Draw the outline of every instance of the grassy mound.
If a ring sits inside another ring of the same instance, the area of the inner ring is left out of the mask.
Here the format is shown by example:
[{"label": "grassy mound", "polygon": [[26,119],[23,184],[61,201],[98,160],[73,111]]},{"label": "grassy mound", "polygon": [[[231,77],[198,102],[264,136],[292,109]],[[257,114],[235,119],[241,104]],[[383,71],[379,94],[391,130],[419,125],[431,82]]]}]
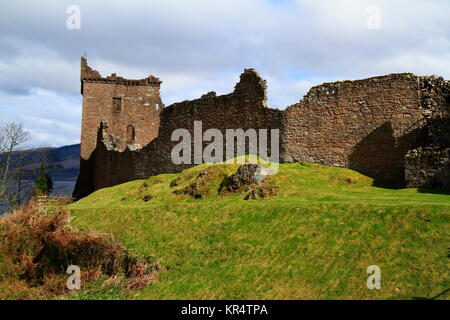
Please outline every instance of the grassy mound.
[{"label": "grassy mound", "polygon": [[[220,195],[224,184],[229,176],[232,172],[235,166],[219,165],[209,165],[209,166],[197,168],[197,170],[190,170],[181,174],[171,182],[171,187],[179,187],[174,190],[174,194],[189,196],[195,199],[201,199]],[[198,169],[202,170],[197,174]]]},{"label": "grassy mound", "polygon": [[[165,174],[100,190],[68,207],[74,217],[73,223],[81,228],[92,228],[112,234],[129,248],[142,255],[160,257],[162,265],[169,266],[168,270],[162,273],[159,281],[132,296],[137,299],[412,299],[416,297],[433,297],[448,289],[450,196],[441,194],[421,193],[416,189],[393,190],[373,187],[371,179],[351,170],[306,163],[281,164],[278,173],[269,179],[266,187],[277,189],[270,197],[247,201],[248,192],[221,192],[224,180],[236,171],[239,165],[205,164],[186,170],[179,174]],[[371,264],[381,267],[381,290],[369,290],[366,285],[367,269]]]}]

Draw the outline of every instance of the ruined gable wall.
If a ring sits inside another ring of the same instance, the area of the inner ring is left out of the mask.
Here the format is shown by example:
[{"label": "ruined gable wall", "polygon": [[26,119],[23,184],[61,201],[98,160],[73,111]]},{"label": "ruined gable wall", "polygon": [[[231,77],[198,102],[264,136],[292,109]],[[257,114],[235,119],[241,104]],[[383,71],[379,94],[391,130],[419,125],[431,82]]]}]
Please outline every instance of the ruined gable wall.
[{"label": "ruined gable wall", "polygon": [[[243,129],[244,131],[248,129],[281,129],[283,111],[269,108],[266,103],[266,83],[254,69],[247,69],[241,76],[238,84],[236,85],[233,93],[225,95],[217,96],[212,92],[203,96],[199,99],[174,104],[164,110],[161,114],[161,124],[157,139],[153,145],[148,147],[153,150],[160,150],[163,157],[165,171],[172,172],[179,171],[181,167],[173,165],[170,156],[170,151],[179,142],[171,142],[171,136],[173,131],[180,128],[187,129],[193,138],[194,132],[194,121],[202,121],[203,132],[211,128],[219,129],[225,137],[226,129]],[[150,166],[144,170],[146,174],[153,174],[157,173],[161,164],[154,167]],[[208,145],[207,141],[204,146]]]},{"label": "ruined gable wall", "polygon": [[424,118],[429,112],[426,106],[422,107],[417,76],[410,74],[393,74],[384,76],[354,81],[327,83],[312,88],[300,102],[286,109],[283,142],[286,150],[282,158],[286,161],[302,161],[317,162],[331,165],[351,168],[375,178],[377,183],[402,184],[404,180],[404,156],[412,143],[423,134],[420,129],[423,124]]}]

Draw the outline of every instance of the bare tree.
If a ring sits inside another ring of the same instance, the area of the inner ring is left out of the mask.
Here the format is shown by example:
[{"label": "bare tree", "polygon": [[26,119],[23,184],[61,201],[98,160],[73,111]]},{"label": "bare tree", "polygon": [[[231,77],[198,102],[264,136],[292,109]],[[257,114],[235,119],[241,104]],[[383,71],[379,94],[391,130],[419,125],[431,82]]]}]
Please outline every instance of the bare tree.
[{"label": "bare tree", "polygon": [[[18,205],[22,200],[21,190],[22,186],[22,167],[20,164],[23,158],[23,154],[19,154],[23,146],[29,139],[29,133],[24,129],[22,124],[12,122],[0,128],[0,201],[5,202],[11,207]],[[17,186],[13,187],[15,182]]]}]

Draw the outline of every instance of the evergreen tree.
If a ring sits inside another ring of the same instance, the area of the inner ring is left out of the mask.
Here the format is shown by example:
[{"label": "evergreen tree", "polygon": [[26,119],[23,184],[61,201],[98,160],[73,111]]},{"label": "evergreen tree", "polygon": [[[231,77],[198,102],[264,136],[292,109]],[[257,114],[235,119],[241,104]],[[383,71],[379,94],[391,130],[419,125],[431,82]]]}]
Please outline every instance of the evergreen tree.
[{"label": "evergreen tree", "polygon": [[40,168],[35,180],[35,185],[33,191],[33,196],[49,195],[53,187],[53,183],[48,173],[47,172],[46,166],[42,163],[41,162]]}]

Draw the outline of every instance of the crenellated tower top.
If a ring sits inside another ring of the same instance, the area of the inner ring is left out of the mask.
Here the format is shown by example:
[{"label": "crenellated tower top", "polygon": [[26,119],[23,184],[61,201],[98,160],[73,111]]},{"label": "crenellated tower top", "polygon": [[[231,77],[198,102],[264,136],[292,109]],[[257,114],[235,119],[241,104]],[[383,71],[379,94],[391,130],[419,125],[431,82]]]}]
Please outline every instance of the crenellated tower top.
[{"label": "crenellated tower top", "polygon": [[97,83],[105,83],[122,85],[131,86],[160,86],[162,82],[160,79],[152,75],[148,76],[147,78],[141,79],[128,79],[118,76],[114,73],[106,77],[102,77],[100,73],[92,68],[88,65],[86,57],[82,56],[81,59],[80,77],[81,83],[81,94],[83,94],[83,84],[92,82]]}]

